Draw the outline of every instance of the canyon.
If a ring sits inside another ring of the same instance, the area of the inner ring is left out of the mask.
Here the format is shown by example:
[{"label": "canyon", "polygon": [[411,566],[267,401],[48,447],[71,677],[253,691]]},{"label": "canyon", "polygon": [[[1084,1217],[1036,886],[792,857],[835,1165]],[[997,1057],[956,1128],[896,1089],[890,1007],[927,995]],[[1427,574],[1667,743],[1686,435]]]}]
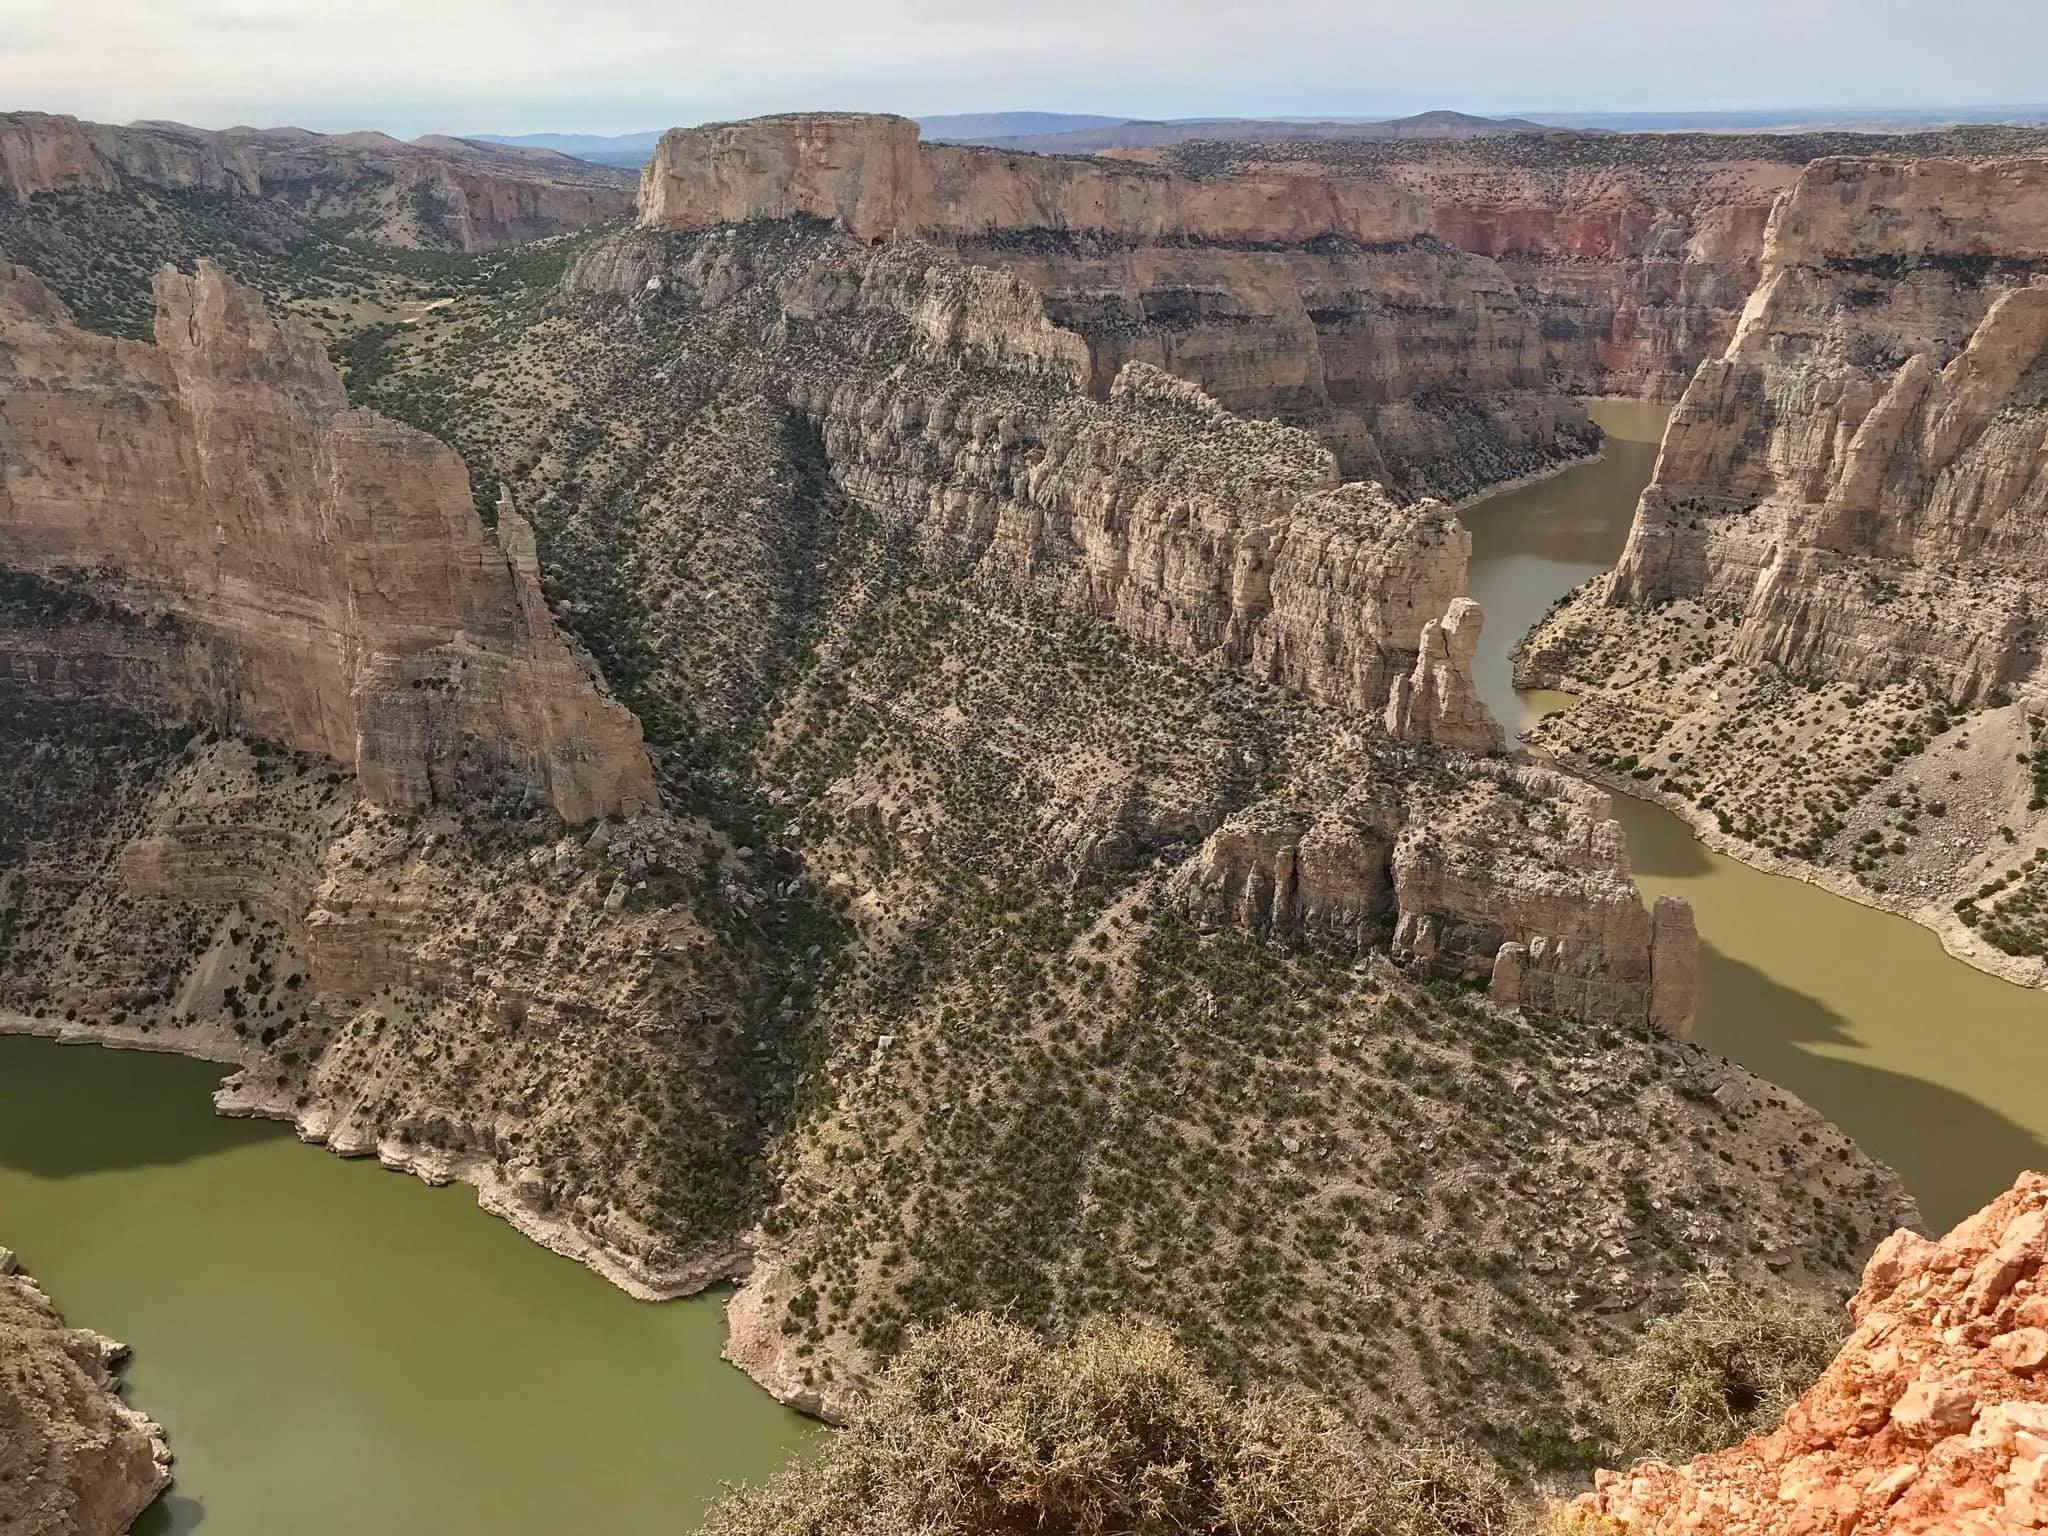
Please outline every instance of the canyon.
[{"label": "canyon", "polygon": [[[1900,1182],[1801,1102],[1690,1043],[1702,949],[1683,900],[1643,901],[1607,794],[1510,746],[1472,675],[1485,616],[1466,594],[1471,537],[1443,502],[1592,448],[1574,389],[1664,390],[1701,353],[1621,570],[1558,613],[1525,653],[1525,673],[1589,695],[1544,738],[1625,790],[1703,762],[1567,737],[1746,667],[1762,679],[1839,667],[1842,697],[1917,689],[2003,766],[2032,696],[2026,455],[2038,446],[2037,161],[1818,161],[1759,223],[1783,163],[1544,181],[1521,214],[1418,178],[1273,157],[1252,168],[1050,159],[922,143],[903,119],[810,114],[671,132],[644,173],[637,226],[556,234],[527,262],[375,267],[375,322],[339,317],[309,271],[247,247],[155,276],[152,343],[65,304],[77,267],[0,270],[0,740],[0,790],[19,811],[0,851],[0,1031],[179,1050],[232,1068],[217,1105],[437,1183],[461,1180],[522,1231],[647,1299],[738,1281],[726,1353],[782,1401],[842,1419],[915,1329],[978,1306],[1052,1333],[1121,1309],[1157,1314],[1231,1388],[1308,1384],[1390,1440],[1459,1431],[1523,1474],[1593,1442],[1601,1409],[1579,1363],[1617,1350],[1699,1270],[1839,1296],[1873,1242],[1917,1217]],[[318,212],[187,136],[111,143],[79,129],[85,148],[2,159],[53,230],[74,187],[118,202],[142,175]],[[1899,623],[1871,593],[1905,571],[1966,623]]]},{"label": "canyon", "polygon": [[1229,410],[1308,427],[1333,451],[1346,478],[1378,479],[1398,494],[1458,497],[1592,450],[1597,440],[1580,407],[1546,384],[1538,321],[1494,262],[1455,251],[1434,238],[1428,203],[1383,181],[1253,171],[1207,180],[1111,158],[1043,157],[961,146],[920,144],[915,122],[880,116],[814,114],[670,131],[642,173],[641,224],[670,230],[801,214],[839,221],[854,238],[912,237],[949,244],[967,260],[1016,272],[1043,296],[1049,318],[1087,341],[1090,391],[1100,398],[1128,361],[1148,362],[1197,383]]},{"label": "canyon", "polygon": [[1825,160],[1810,167],[1772,215],[1763,278],[1724,357],[1704,364],[1674,413],[1657,469],[1614,575],[1581,591],[1528,640],[1520,675],[1585,695],[1581,707],[1546,724],[1539,738],[1597,774],[1626,775],[1685,815],[1711,842],[1933,926],[1953,953],[2017,981],[2042,982],[2037,888],[2044,805],[2033,766],[2044,707],[2033,591],[2039,576],[2043,355],[2048,346],[2048,159],[1888,160]]}]

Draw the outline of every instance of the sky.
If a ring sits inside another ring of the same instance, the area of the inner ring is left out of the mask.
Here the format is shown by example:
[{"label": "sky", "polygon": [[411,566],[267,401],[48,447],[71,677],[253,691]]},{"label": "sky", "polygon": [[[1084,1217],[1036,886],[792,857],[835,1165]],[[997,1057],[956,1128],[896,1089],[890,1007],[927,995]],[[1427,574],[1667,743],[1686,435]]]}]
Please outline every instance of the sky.
[{"label": "sky", "polygon": [[1388,116],[1444,106],[1473,112],[2016,105],[2048,98],[2048,0],[1717,0],[1709,6],[1604,0],[988,0],[371,0],[0,0],[0,110],[40,108],[111,123],[162,117],[214,128],[239,124],[395,132],[628,132],[771,111],[829,108],[931,113],[1031,109],[1139,116]]}]

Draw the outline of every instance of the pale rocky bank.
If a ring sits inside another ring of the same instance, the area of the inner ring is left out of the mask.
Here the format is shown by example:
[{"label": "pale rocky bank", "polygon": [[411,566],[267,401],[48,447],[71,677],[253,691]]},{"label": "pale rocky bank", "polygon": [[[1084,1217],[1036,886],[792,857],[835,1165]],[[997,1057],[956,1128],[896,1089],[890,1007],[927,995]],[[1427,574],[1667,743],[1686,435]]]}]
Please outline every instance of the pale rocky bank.
[{"label": "pale rocky bank", "polygon": [[2048,712],[2038,595],[2047,557],[2048,479],[2048,159],[1899,161],[1863,157],[1813,164],[1772,214],[1760,284],[1724,357],[1704,364],[1676,409],[1617,571],[1581,590],[1524,643],[1518,679],[1583,695],[1581,706],[1544,724],[1537,739],[1597,773],[1663,799],[1723,849],[1927,923],[1958,956],[2021,982],[2043,982],[2043,893],[2048,887],[2048,771],[2040,740]]},{"label": "pale rocky bank", "polygon": [[18,1266],[13,1253],[0,1247],[0,1529],[12,1536],[120,1536],[170,1482],[170,1455],[160,1427],[122,1401],[116,1368],[127,1352],[123,1345],[88,1329],[67,1327],[52,1302]]}]

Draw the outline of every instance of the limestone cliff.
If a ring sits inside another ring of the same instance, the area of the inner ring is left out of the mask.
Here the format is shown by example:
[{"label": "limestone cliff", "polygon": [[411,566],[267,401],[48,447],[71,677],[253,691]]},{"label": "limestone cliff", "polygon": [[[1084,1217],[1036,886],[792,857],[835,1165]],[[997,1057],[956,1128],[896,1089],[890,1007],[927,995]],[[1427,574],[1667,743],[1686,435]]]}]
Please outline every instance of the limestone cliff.
[{"label": "limestone cliff", "polygon": [[631,173],[558,155],[451,138],[433,138],[407,143],[376,133],[325,135],[295,129],[204,131],[164,122],[114,127],[40,112],[0,113],[0,196],[16,199],[83,190],[110,192],[129,185],[162,193],[196,193],[281,200],[313,219],[346,220],[360,235],[392,245],[469,250],[495,249],[615,217],[631,206]]},{"label": "limestone cliff", "polygon": [[1724,356],[1703,365],[1675,411],[1616,572],[1578,596],[1529,640],[1521,676],[1591,695],[1589,706],[1545,725],[1543,740],[1656,787],[1747,857],[1787,861],[1937,927],[1956,951],[2019,979],[2040,980],[2031,888],[2045,797],[2031,764],[2047,703],[2038,591],[2048,562],[2048,492],[2048,160],[1858,159],[1817,161],[1775,209],[1766,242],[1763,277]]},{"label": "limestone cliff", "polygon": [[[1689,1026],[1691,930],[1669,923],[1663,941],[1666,1001],[1653,1005],[1654,937],[1604,798],[1556,775],[1462,763],[1460,791],[1426,794],[1428,751],[1498,752],[1503,735],[1472,690],[1470,667],[1481,615],[1462,595],[1470,536],[1440,503],[1397,504],[1375,485],[1338,484],[1335,462],[1303,431],[1234,417],[1196,387],[1141,364],[1127,365],[1101,402],[1082,392],[1084,358],[1023,284],[907,239],[867,249],[821,239],[769,279],[730,238],[640,233],[595,246],[569,276],[579,290],[629,296],[639,329],[684,306],[693,325],[725,326],[773,293],[773,313],[746,320],[754,355],[739,367],[749,389],[774,388],[816,421],[831,476],[852,500],[902,529],[932,578],[962,579],[987,598],[1110,623],[1136,641],[1279,686],[1425,751],[1350,757],[1351,784],[1328,762],[1252,804],[1210,782],[1190,798],[1129,781],[1060,786],[1047,862],[1070,879],[1139,862],[1146,847],[1192,832],[1208,841],[1175,882],[1175,904],[1198,922],[1334,940],[1354,950],[1389,942],[1434,975],[1488,979],[1504,944],[1523,944],[1534,958],[1526,1003],[1575,1017]],[[912,798],[877,783],[853,795],[877,803]],[[876,352],[921,363],[878,371],[868,359]],[[978,371],[1003,361],[1013,381]]]},{"label": "limestone cliff", "polygon": [[1578,1508],[1608,1523],[1566,1527],[1647,1536],[1705,1531],[1742,1536],[1854,1531],[1879,1536],[2048,1531],[2048,1174],[2024,1173],[2010,1191],[1936,1242],[1902,1229],[1876,1249],[1848,1311],[1856,1329],[1818,1382],[1792,1406],[1777,1431],[1678,1468],[1651,1461],[1621,1473],[1603,1473]]},{"label": "limestone cliff", "polygon": [[30,1278],[18,1272],[13,1253],[0,1247],[0,1528],[24,1536],[120,1536],[170,1482],[170,1456],[159,1427],[121,1400],[115,1367],[127,1352],[121,1344],[89,1330],[67,1327],[54,1306]]},{"label": "limestone cliff", "polygon": [[1699,363],[1722,353],[1761,274],[1765,227],[1774,204],[1810,162],[1847,153],[1918,159],[2039,152],[2048,135],[2023,128],[1965,128],[1900,136],[1832,132],[1769,134],[1519,134],[1456,142],[1196,142],[1130,155],[1198,179],[1318,175],[1357,185],[1376,182],[1429,208],[1432,232],[1447,246],[1492,259],[1539,320],[1545,376],[1570,392],[1677,400]]},{"label": "limestone cliff", "polygon": [[1590,449],[1596,440],[1580,409],[1546,389],[1539,323],[1494,262],[1450,249],[1434,237],[1427,202],[1383,181],[1273,171],[1202,180],[1124,161],[1049,157],[918,142],[916,124],[891,117],[816,113],[670,131],[641,175],[641,224],[652,229],[697,229],[755,218],[827,218],[863,240],[914,238],[949,243],[976,262],[1013,270],[1045,296],[1049,316],[1087,340],[1089,389],[1101,398],[1127,362],[1144,361],[1196,382],[1230,410],[1311,428],[1336,452],[1343,474],[1454,497]]},{"label": "limestone cliff", "polygon": [[[509,776],[571,821],[653,805],[656,793],[635,720],[608,697],[594,666],[562,642],[539,595],[530,529],[508,504],[491,531],[479,524],[460,462],[443,444],[367,412],[351,410],[315,336],[296,323],[272,321],[255,295],[203,263],[196,277],[167,270],[158,277],[155,347],[83,333],[41,282],[20,268],[0,268],[0,558],[12,571],[79,587],[150,621],[88,665],[118,668],[135,688],[127,702],[165,718],[211,721],[350,763],[376,803],[420,807],[460,783]],[[61,683],[73,662],[35,632],[9,636],[0,676]]]}]

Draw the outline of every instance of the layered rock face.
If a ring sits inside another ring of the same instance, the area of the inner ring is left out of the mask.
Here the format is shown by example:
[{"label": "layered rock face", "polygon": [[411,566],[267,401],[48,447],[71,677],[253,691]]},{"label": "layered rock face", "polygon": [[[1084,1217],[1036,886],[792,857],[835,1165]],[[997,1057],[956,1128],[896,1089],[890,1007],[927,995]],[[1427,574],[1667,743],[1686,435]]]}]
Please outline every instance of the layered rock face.
[{"label": "layered rock face", "polygon": [[1737,624],[1730,653],[1805,674],[1878,686],[1915,675],[1956,706],[2026,681],[2039,663],[2032,593],[2047,554],[2036,534],[2048,497],[2036,460],[2048,428],[2042,381],[2048,336],[2048,280],[2048,159],[1995,162],[1839,160],[1814,165],[1772,216],[1764,278],[1725,357],[1703,369],[1674,414],[1664,451],[1607,595],[1616,606],[1694,599]]},{"label": "layered rock face", "polygon": [[416,808],[459,786],[510,777],[571,821],[650,807],[657,799],[636,721],[608,697],[594,665],[564,644],[541,599],[531,531],[508,504],[493,531],[478,522],[460,460],[434,439],[348,405],[315,335],[295,323],[272,321],[255,295],[204,263],[195,278],[167,270],[158,277],[155,347],[83,333],[41,282],[20,268],[0,269],[0,525],[6,566],[150,619],[102,650],[45,630],[11,634],[0,673],[22,689],[79,687],[111,674],[159,718],[211,721],[353,764],[374,802]]},{"label": "layered rock face", "polygon": [[1279,171],[1200,180],[1124,161],[1040,157],[918,142],[916,126],[905,119],[824,113],[670,131],[642,174],[641,223],[649,228],[686,229],[802,214],[836,221],[857,238],[944,240],[975,262],[1011,269],[1044,295],[1050,316],[1088,341],[1090,390],[1102,397],[1126,363],[1141,360],[1197,382],[1232,412],[1289,421],[1313,429],[1336,453],[1345,476],[1384,479],[1401,491],[1458,495],[1589,449],[1596,439],[1579,408],[1546,390],[1539,324],[1495,263],[1451,250],[1434,238],[1427,202],[1385,182]]},{"label": "layered rock face", "polygon": [[126,1347],[90,1330],[69,1328],[44,1293],[17,1266],[13,1253],[0,1247],[0,1527],[23,1536],[120,1536],[170,1482],[170,1456],[160,1428],[121,1400],[115,1369]]},{"label": "layered rock face", "polygon": [[476,250],[495,249],[611,218],[631,206],[631,173],[547,153],[439,137],[408,144],[377,133],[325,135],[290,129],[207,132],[169,123],[114,127],[46,113],[0,113],[0,193],[16,199],[80,190],[111,192],[129,184],[162,192],[194,192],[280,199],[316,219],[347,218],[362,235],[393,245]]},{"label": "layered rock face", "polygon": [[1652,789],[1727,850],[1927,922],[1962,957],[2023,982],[2043,980],[2039,851],[2048,778],[2034,769],[2047,699],[2038,593],[2048,557],[2040,532],[2048,501],[2048,160],[1859,159],[1817,161],[1773,213],[1763,278],[1724,357],[1704,364],[1674,414],[1616,571],[1580,592],[1527,641],[1518,678],[1582,694],[1583,707],[1545,722],[1538,738],[1589,767]]},{"label": "layered rock face", "polygon": [[1801,157],[1739,145],[1709,150],[1678,135],[1597,139],[1555,134],[1491,139],[1482,146],[1300,143],[1187,144],[1156,157],[1160,164],[1205,177],[1296,175],[1383,186],[1426,207],[1430,231],[1446,246],[1491,260],[1539,322],[1540,366],[1549,383],[1575,393],[1676,399],[1699,362],[1723,350],[1759,274],[1764,228],[1774,200],[1797,179]]},{"label": "layered rock face", "polygon": [[1652,1461],[1620,1474],[1604,1473],[1578,1506],[1631,1536],[1704,1531],[1780,1536],[1849,1531],[1885,1536],[2048,1531],[2048,1174],[2024,1173],[2010,1191],[1936,1242],[1902,1230],[1878,1247],[1848,1308],[1856,1329],[1819,1381],[1788,1411],[1778,1431],[1678,1468]]},{"label": "layered rock face", "polygon": [[[1194,386],[1139,363],[1125,367],[1102,402],[1081,392],[1086,363],[1070,334],[1048,323],[1028,286],[901,240],[868,250],[822,241],[775,276],[773,314],[753,320],[775,343],[740,369],[748,390],[771,386],[816,420],[832,477],[850,498],[901,528],[932,574],[965,579],[986,596],[1110,623],[1138,642],[1270,682],[1346,716],[1384,726],[1412,754],[1353,760],[1358,790],[1327,766],[1256,805],[1189,804],[1128,783],[1101,787],[1055,840],[1080,869],[1135,864],[1144,848],[1192,830],[1208,839],[1174,884],[1176,904],[1197,922],[1333,940],[1355,949],[1386,941],[1434,975],[1490,978],[1503,945],[1523,945],[1531,971],[1519,1001],[1574,1017],[1688,1028],[1690,931],[1672,920],[1659,938],[1628,877],[1625,849],[1604,797],[1558,775],[1468,762],[1459,791],[1427,795],[1421,761],[1430,751],[1497,752],[1504,737],[1473,691],[1470,668],[1483,616],[1462,594],[1470,535],[1439,503],[1397,504],[1375,485],[1338,484],[1335,462],[1303,431],[1234,417]],[[569,275],[582,290],[632,296],[644,327],[677,303],[703,307],[699,323],[720,323],[767,296],[726,238],[639,234],[596,246]],[[1023,385],[967,387],[957,370],[1001,361]],[[877,350],[923,363],[881,373],[866,359]]]},{"label": "layered rock face", "polygon": [[1978,128],[1891,137],[1842,133],[1739,135],[1550,133],[1492,136],[1464,143],[1195,142],[1133,156],[1198,179],[1304,175],[1383,185],[1428,207],[1433,232],[1444,244],[1495,261],[1517,295],[1538,317],[1544,374],[1552,385],[1572,392],[1676,400],[1701,362],[1722,354],[1761,275],[1765,227],[1775,202],[1813,161],[1846,153],[1910,158],[2005,155],[2038,151],[2048,140],[2038,129]]}]

